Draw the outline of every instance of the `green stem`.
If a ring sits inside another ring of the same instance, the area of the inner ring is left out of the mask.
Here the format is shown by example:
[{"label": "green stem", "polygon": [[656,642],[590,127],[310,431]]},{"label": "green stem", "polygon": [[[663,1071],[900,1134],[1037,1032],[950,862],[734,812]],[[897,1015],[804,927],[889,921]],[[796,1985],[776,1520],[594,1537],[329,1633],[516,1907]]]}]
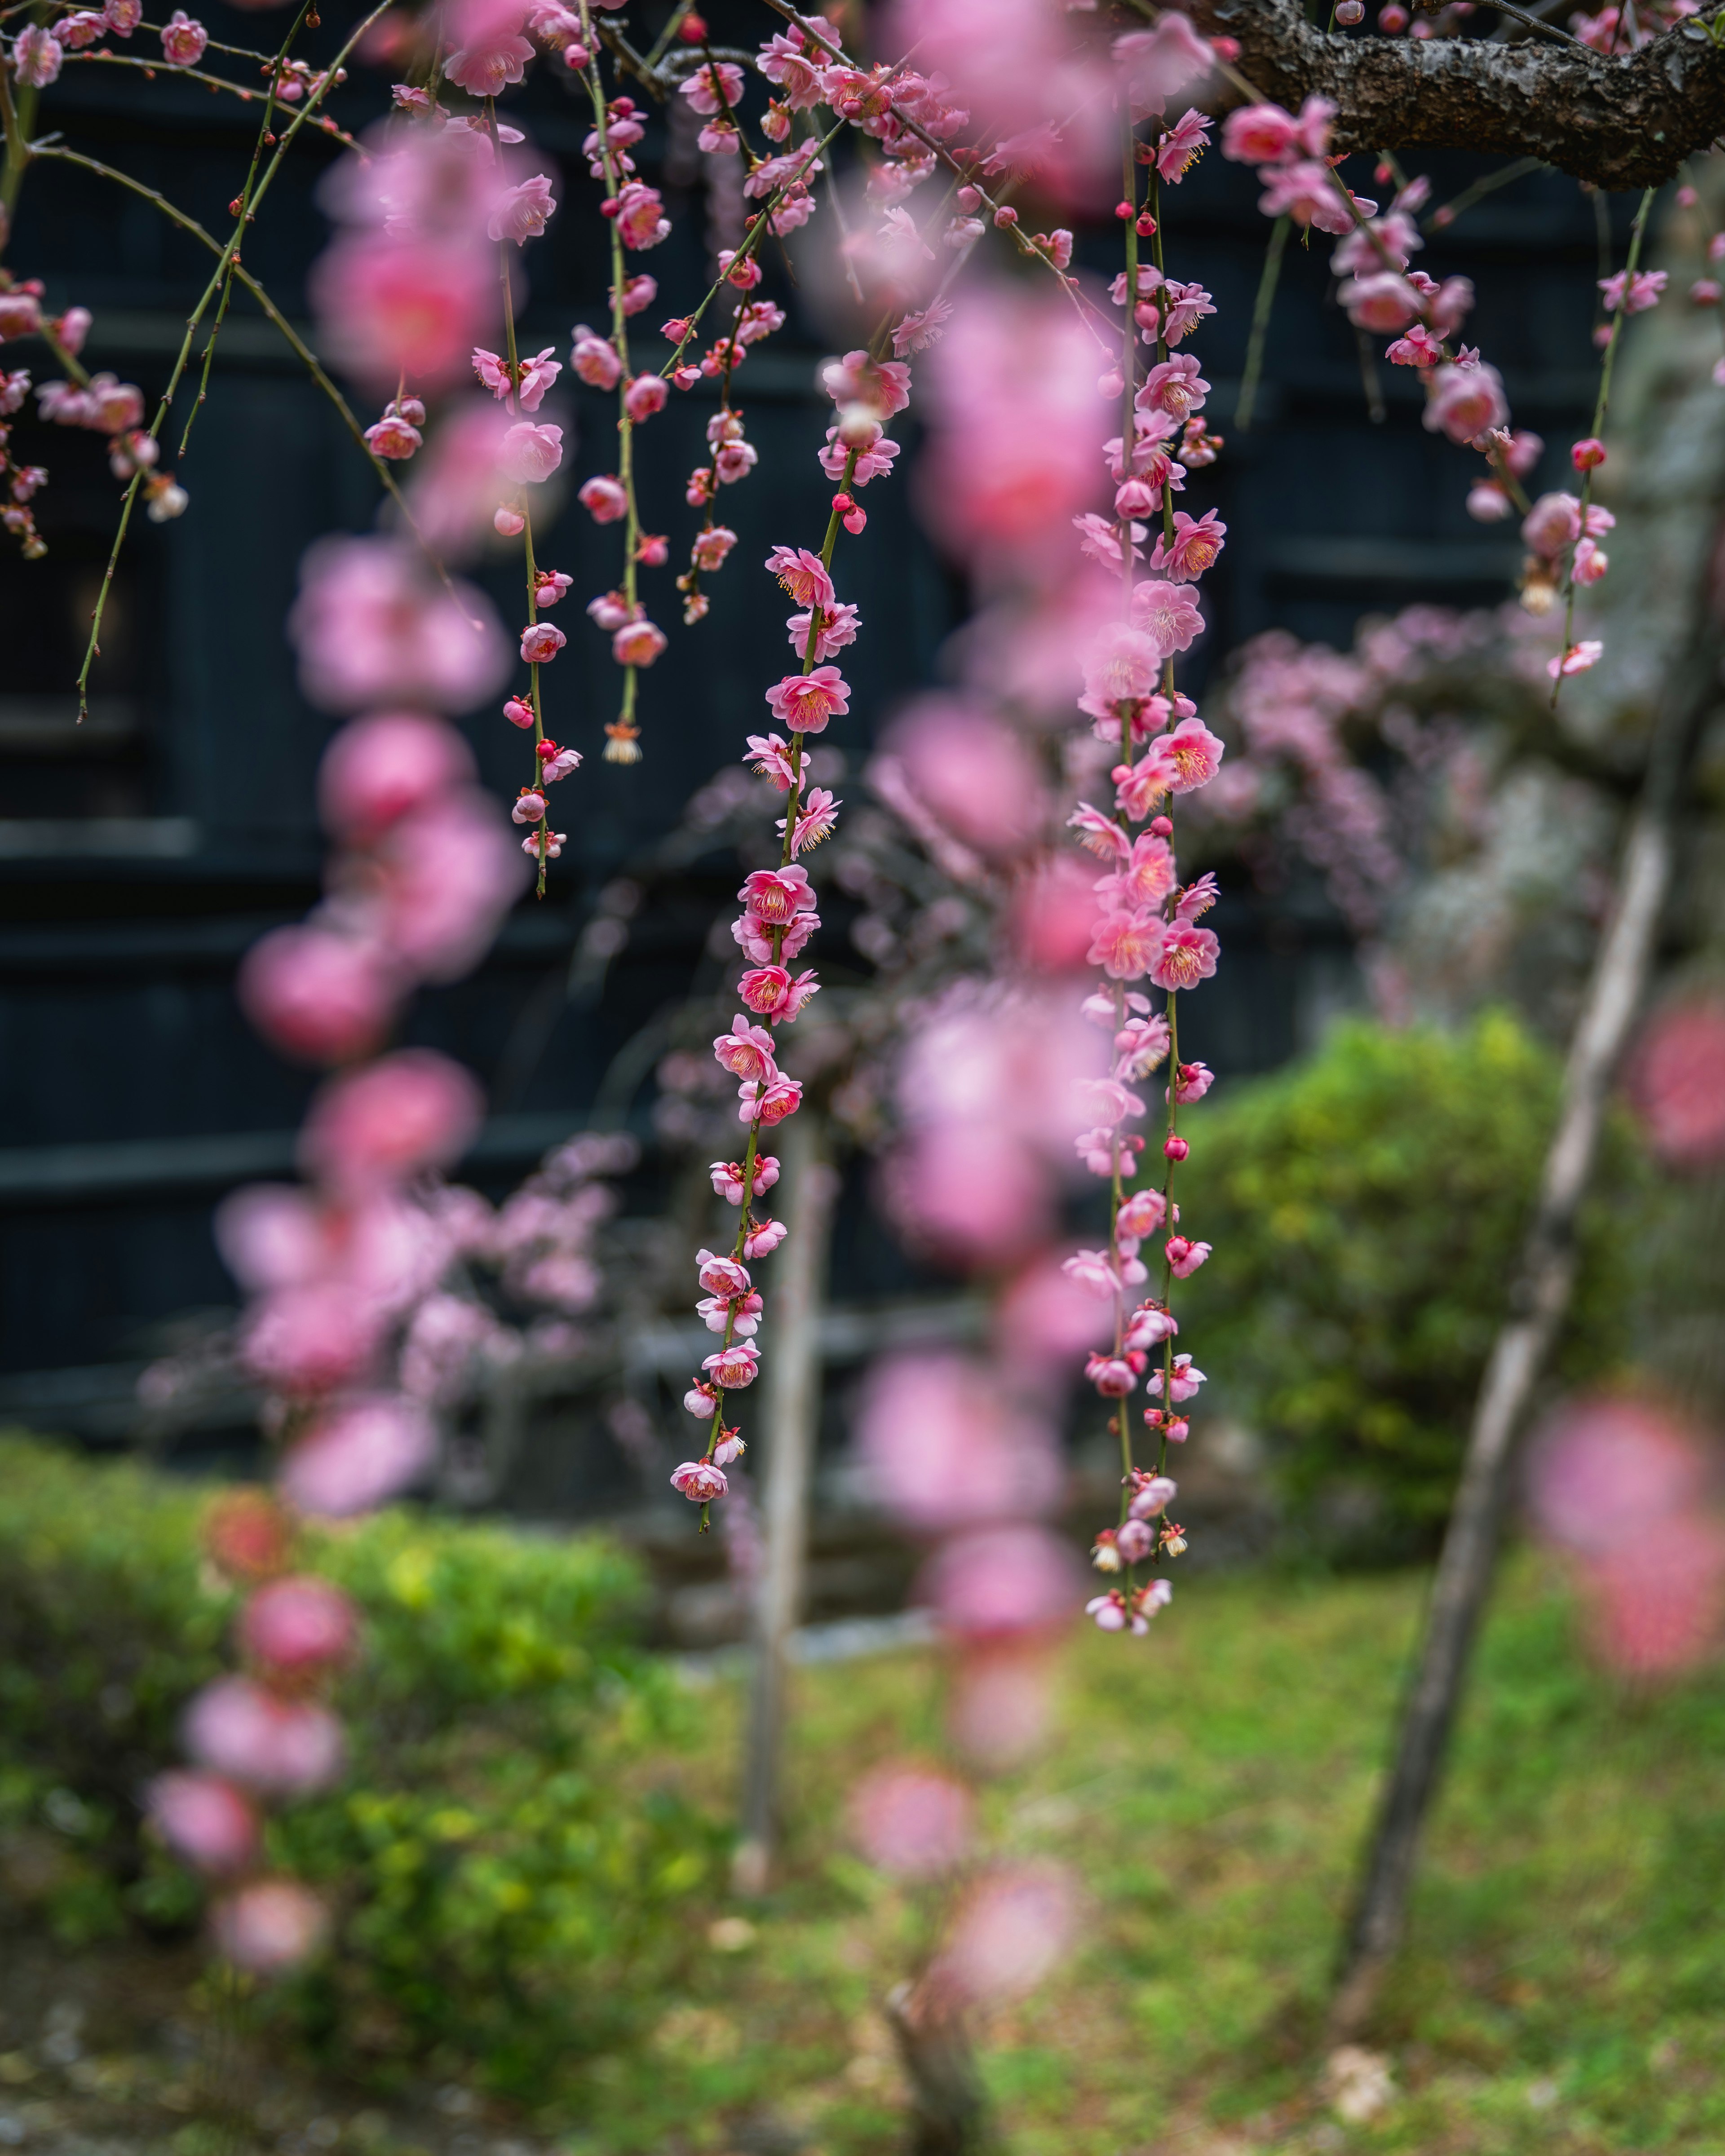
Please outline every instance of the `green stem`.
[{"label": "green stem", "polygon": [[1267,340],[1267,333],[1291,219],[1286,212],[1275,219],[1267,247],[1252,316],[1247,349],[1235,415],[1235,424],[1242,432],[1250,430]]}]

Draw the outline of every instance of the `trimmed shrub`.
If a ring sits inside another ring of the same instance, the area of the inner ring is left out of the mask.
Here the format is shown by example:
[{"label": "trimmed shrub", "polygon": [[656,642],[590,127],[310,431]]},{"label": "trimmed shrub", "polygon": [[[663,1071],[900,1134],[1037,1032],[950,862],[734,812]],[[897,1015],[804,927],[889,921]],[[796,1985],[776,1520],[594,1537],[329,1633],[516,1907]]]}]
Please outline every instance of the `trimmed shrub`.
[{"label": "trimmed shrub", "polygon": [[[1421,1026],[1397,1031],[1359,1019],[1337,1024],[1312,1058],[1217,1096],[1214,1107],[1190,1119],[1193,1152],[1180,1178],[1182,1212],[1214,1253],[1183,1291],[1183,1339],[1212,1373],[1208,1404],[1237,1419],[1267,1444],[1291,1513],[1331,1554],[1400,1557],[1430,1548],[1447,1515],[1476,1391],[1530,1216],[1554,1118],[1561,1069],[1556,1056],[1507,1014],[1494,1010],[1455,1033]],[[1559,1375],[1577,1381],[1610,1368],[1627,1344],[1622,1288],[1607,1262],[1605,1208],[1596,1201],[1583,1222],[1578,1294],[1558,1356]],[[1624,1192],[1631,1173],[1630,1146],[1614,1131],[1599,1179]]]},{"label": "trimmed shrub", "polygon": [[[307,2033],[345,2052],[406,2059],[434,2049],[505,2088],[542,2092],[562,2062],[622,2041],[680,1963],[691,1902],[716,1879],[717,1829],[691,1810],[665,1779],[686,1710],[668,1672],[630,1645],[643,1586],[633,1561],[600,1537],[542,1538],[394,1511],[311,1541],[310,1563],[352,1593],[366,1614],[367,1651],[340,1688],[352,1763],[340,1789],[281,1813],[270,1825],[270,1857],[316,1885],[337,1913],[335,1948],[279,1997]],[[15,1437],[0,1437],[0,1880],[71,1943],[133,1924],[180,1929],[197,1921],[201,1892],[144,1830],[139,1799],[151,1775],[176,1759],[177,1717],[192,1691],[226,1663],[235,1598],[200,1558],[198,1524],[208,1493],[192,1483]]]}]

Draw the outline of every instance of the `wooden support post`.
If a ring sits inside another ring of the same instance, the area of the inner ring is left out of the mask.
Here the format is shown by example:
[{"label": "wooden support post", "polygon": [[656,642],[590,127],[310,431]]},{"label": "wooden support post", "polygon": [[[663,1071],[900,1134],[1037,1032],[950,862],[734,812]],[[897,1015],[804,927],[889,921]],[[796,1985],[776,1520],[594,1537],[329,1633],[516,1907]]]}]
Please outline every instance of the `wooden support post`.
[{"label": "wooden support post", "polygon": [[1423,1824],[1436,1784],[1490,1582],[1507,1493],[1513,1438],[1569,1306],[1575,1269],[1573,1228],[1593,1168],[1610,1081],[1645,991],[1672,866],[1675,824],[1692,743],[1702,716],[1718,697],[1721,641],[1702,605],[1701,627],[1667,679],[1640,798],[1630,825],[1611,916],[1599,945],[1566,1069],[1557,1129],[1546,1160],[1538,1204],[1478,1396],[1455,1501],[1435,1574],[1422,1647],[1348,1937],[1329,2025],[1332,2042],[1352,2037],[1369,2018],[1402,1936]]},{"label": "wooden support post", "polygon": [[813,1466],[819,1424],[821,1386],[819,1322],[825,1295],[837,1175],[826,1156],[824,1127],[817,1110],[808,1106],[781,1127],[781,1180],[788,1232],[783,1275],[768,1302],[763,1511],[764,1554],[755,1609],[755,1658],[743,1778],[741,1840],[733,1861],[733,1886],[743,1896],[761,1896],[770,1885],[780,1822],[779,1788],[790,1639],[801,1612]]}]

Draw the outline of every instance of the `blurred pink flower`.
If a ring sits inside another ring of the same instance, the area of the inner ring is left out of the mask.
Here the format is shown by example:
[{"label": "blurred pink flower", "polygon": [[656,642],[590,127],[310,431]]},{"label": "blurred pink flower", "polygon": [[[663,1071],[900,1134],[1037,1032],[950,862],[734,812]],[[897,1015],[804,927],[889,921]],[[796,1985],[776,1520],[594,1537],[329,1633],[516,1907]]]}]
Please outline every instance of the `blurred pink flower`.
[{"label": "blurred pink flower", "polygon": [[301,588],[289,619],[289,634],[299,653],[301,687],[314,703],[336,711],[411,701],[447,711],[470,709],[498,692],[506,679],[511,654],[488,599],[472,587],[458,583],[453,596],[436,583],[414,552],[386,539],[334,536],[316,542],[301,562]]},{"label": "blurred pink flower", "polygon": [[409,1048],[327,1082],[312,1101],[301,1131],[299,1152],[305,1169],[321,1180],[349,1194],[404,1182],[426,1171],[452,1167],[477,1132],[483,1114],[483,1098],[477,1082],[464,1067],[432,1050]]},{"label": "blurred pink flower", "polygon": [[1055,292],[1022,286],[972,288],[957,300],[945,336],[927,359],[930,434],[917,475],[922,511],[937,538],[987,575],[1010,572],[1043,579],[1067,572],[1071,518],[1093,501],[1096,466],[1109,413],[1096,394],[1096,354],[1091,337],[1071,308]]},{"label": "blurred pink flower", "polygon": [[146,1796],[149,1813],[160,1834],[177,1855],[201,1871],[218,1876],[245,1871],[254,1861],[260,1845],[259,1821],[249,1802],[233,1784],[216,1774],[172,1770],[155,1779]]},{"label": "blurred pink flower", "polygon": [[937,819],[964,843],[988,856],[1012,856],[1034,842],[1047,817],[1050,802],[1036,759],[1019,732],[981,703],[947,696],[919,697],[900,715],[888,731],[883,747],[896,757],[916,793]]},{"label": "blurred pink flower", "polygon": [[279,1974],[303,1963],[319,1948],[327,1933],[329,1919],[324,1906],[309,1889],[290,1879],[268,1879],[249,1884],[217,1902],[212,1912],[213,1929],[218,1949],[235,1967],[262,1977]]},{"label": "blurred pink flower", "polygon": [[313,266],[307,285],[319,326],[321,346],[338,365],[379,393],[394,392],[403,377],[418,391],[452,388],[467,372],[472,347],[494,320],[498,300],[495,268],[480,246],[436,238],[365,229],[338,234]]},{"label": "blurred pink flower", "polygon": [[341,1724],[328,1710],[311,1701],[284,1699],[243,1676],[230,1675],[215,1680],[198,1694],[187,1711],[184,1735],[187,1751],[203,1766],[262,1794],[278,1797],[304,1796],[330,1786],[342,1771],[346,1749]]},{"label": "blurred pink flower", "polygon": [[1071,1871],[1062,1865],[1044,1862],[1004,1867],[978,1884],[962,1905],[940,1953],[937,1968],[962,1995],[981,2005],[1026,1996],[1040,1984],[1070,1950],[1077,1928],[1078,1890]]},{"label": "blurred pink flower", "polygon": [[974,1800],[968,1787],[953,1778],[934,1770],[889,1763],[872,1771],[854,1786],[847,1805],[851,1834],[869,1861],[893,1877],[911,1880],[933,1879],[963,1862],[973,1846]]},{"label": "blurred pink flower", "polygon": [[251,947],[242,962],[236,984],[239,1002],[255,1028],[280,1051],[303,1061],[344,1063],[370,1053],[380,1044],[397,1010],[405,983],[400,972],[377,946],[308,923],[277,928]]},{"label": "blurred pink flower", "polygon": [[1709,1168],[1725,1159],[1725,1000],[1699,998],[1671,1002],[1651,1018],[1627,1068],[1627,1091],[1656,1152],[1672,1168]]},{"label": "blurred pink flower", "polygon": [[354,1296],[348,1282],[312,1279],[278,1287],[255,1302],[243,1322],[239,1338],[240,1360],[245,1369],[270,1389],[295,1397],[325,1393],[356,1381],[369,1371],[379,1349],[384,1313]]},{"label": "blurred pink flower", "polygon": [[508,824],[494,798],[475,788],[439,797],[397,821],[378,844],[375,858],[380,937],[393,954],[422,978],[441,982],[457,978],[470,970],[490,945],[500,923],[531,877],[510,840]]},{"label": "blurred pink flower", "polygon": [[869,1376],[856,1420],[858,1454],[881,1502],[905,1526],[919,1533],[939,1532],[985,1521],[1018,1518],[1048,1511],[1059,1497],[1060,1468],[1052,1432],[1021,1403],[1007,1395],[986,1365],[956,1353],[902,1355],[877,1365]]},{"label": "blurred pink flower", "polygon": [[390,711],[371,714],[352,721],[335,734],[319,767],[319,808],[323,824],[331,835],[349,844],[368,843],[389,824],[449,789],[472,783],[476,775],[471,752],[463,737],[449,725],[418,713]]},{"label": "blurred pink flower", "polygon": [[1603,1555],[1624,1543],[1656,1539],[1664,1522],[1694,1512],[1710,1475],[1707,1457],[1686,1425],[1656,1406],[1630,1398],[1597,1396],[1564,1403],[1545,1423],[1529,1445],[1527,1470],[1528,1500],[1536,1521],[1546,1537],[1567,1548],[1589,1556]]},{"label": "blurred pink flower", "polygon": [[519,483],[541,483],[558,469],[562,459],[562,430],[559,426],[523,420],[510,426],[502,435],[500,449],[500,465],[506,476]]},{"label": "blurred pink flower", "polygon": [[347,1659],[356,1647],[359,1614],[349,1597],[329,1582],[312,1574],[276,1578],[257,1589],[245,1605],[239,1621],[239,1640],[244,1653],[284,1676],[309,1673]]},{"label": "blurred pink flower", "polygon": [[428,545],[442,557],[466,557],[487,544],[500,495],[510,490],[501,469],[502,444],[511,421],[494,400],[467,396],[445,413],[428,449],[417,463],[407,494],[408,505]]},{"label": "blurred pink flower", "polygon": [[536,56],[534,46],[521,33],[528,11],[525,0],[458,0],[450,10],[447,34],[457,40],[456,47],[444,64],[444,75],[476,98],[496,98],[506,87],[522,81],[526,66]]},{"label": "blurred pink flower", "polygon": [[918,1599],[931,1604],[943,1630],[961,1640],[975,1642],[1037,1634],[1061,1628],[1075,1613],[1083,1577],[1077,1559],[1066,1543],[1041,1527],[1021,1523],[985,1527],[956,1535],[943,1543],[925,1568],[918,1583]]},{"label": "blurred pink flower", "polygon": [[314,1200],[307,1191],[289,1185],[252,1185],[232,1193],[216,1209],[214,1235],[223,1261],[242,1286],[251,1292],[295,1285],[313,1278],[327,1255],[324,1229]]},{"label": "blurred pink flower", "polygon": [[300,1511],[315,1516],[342,1518],[370,1510],[408,1487],[429,1470],[437,1455],[436,1429],[419,1404],[402,1397],[379,1394],[355,1399],[326,1413],[291,1446],[279,1478],[284,1495]]}]

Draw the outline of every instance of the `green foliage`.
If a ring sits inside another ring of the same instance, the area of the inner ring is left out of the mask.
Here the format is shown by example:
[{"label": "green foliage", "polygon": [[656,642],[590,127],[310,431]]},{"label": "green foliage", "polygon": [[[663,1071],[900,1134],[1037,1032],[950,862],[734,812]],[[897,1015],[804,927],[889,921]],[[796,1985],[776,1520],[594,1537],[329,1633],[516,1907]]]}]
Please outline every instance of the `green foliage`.
[{"label": "green foliage", "polygon": [[[274,1857],[321,1887],[338,1914],[338,1948],[286,1995],[303,2025],[335,2047],[408,2056],[437,2046],[449,2060],[478,2061],[498,2085],[543,2087],[560,2061],[618,2040],[684,1951],[687,1903],[708,1887],[717,1853],[712,1829],[664,1780],[687,1714],[665,1672],[629,1644],[642,1587],[633,1562],[601,1539],[552,1540],[391,1512],[313,1542],[308,1560],[352,1593],[366,1614],[367,1653],[341,1689],[352,1767],[339,1790],[281,1813],[270,1830]],[[93,1466],[47,1445],[0,1437],[0,1854],[12,1891],[37,1902],[69,1944],[126,1927],[183,1925],[197,1915],[198,1891],[141,1830],[138,1799],[151,1774],[174,1761],[176,1720],[192,1691],[223,1666],[235,1598],[200,1560],[197,1528],[205,1496],[193,1486],[121,1465]]]},{"label": "green foliage", "polygon": [[[1193,1126],[1194,1152],[1180,1181],[1187,1230],[1213,1242],[1215,1253],[1184,1291],[1181,1342],[1212,1374],[1206,1404],[1236,1417],[1269,1444],[1295,1514],[1330,1548],[1386,1556],[1428,1545],[1447,1512],[1474,1399],[1532,1206],[1555,1110],[1560,1072],[1555,1056],[1505,1012],[1486,1012],[1465,1030],[1389,1029],[1362,1019],[1337,1024],[1315,1056],[1222,1096]],[[1596,1204],[1584,1224],[1582,1270],[1559,1363],[1565,1378],[1581,1379],[1611,1365],[1624,1342],[1621,1298],[1607,1267],[1604,1208]],[[1601,1181],[1625,1187],[1628,1148],[1613,1136]]]}]

